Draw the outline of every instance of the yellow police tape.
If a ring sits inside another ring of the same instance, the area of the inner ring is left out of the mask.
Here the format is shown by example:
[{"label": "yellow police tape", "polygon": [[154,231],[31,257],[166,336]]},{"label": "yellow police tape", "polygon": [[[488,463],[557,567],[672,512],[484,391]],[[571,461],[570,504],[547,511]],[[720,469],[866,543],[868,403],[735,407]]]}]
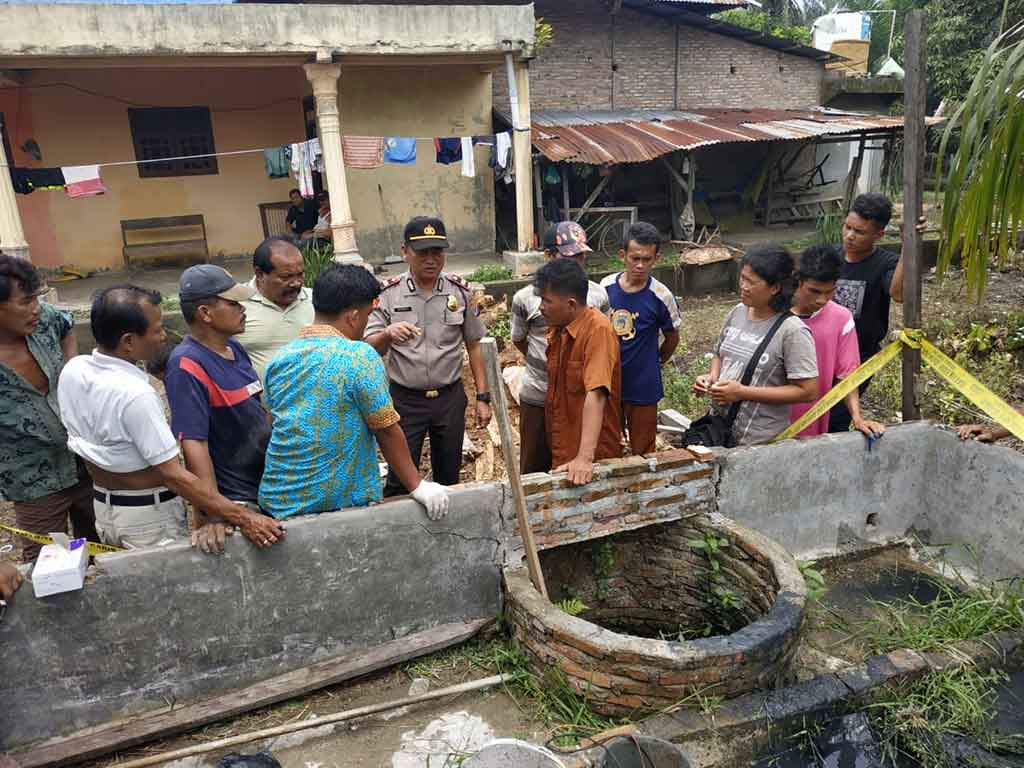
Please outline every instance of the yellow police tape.
[{"label": "yellow police tape", "polygon": [[921,350],[923,360],[947,381],[994,420],[1020,439],[1024,440],[1024,417],[923,337],[922,331],[915,329],[902,330],[898,339],[865,362],[859,368],[824,395],[810,410],[770,442],[775,442],[794,437],[827,412],[855,388],[872,376],[898,355],[904,345]]},{"label": "yellow police tape", "polygon": [[[53,543],[52,537],[45,535],[38,534],[22,529],[3,524],[0,524],[0,529],[6,530],[17,535],[31,540],[40,544],[49,544]],[[87,542],[87,548],[90,555],[96,555],[104,553],[109,553],[126,551],[125,549],[118,547],[91,542]]]}]

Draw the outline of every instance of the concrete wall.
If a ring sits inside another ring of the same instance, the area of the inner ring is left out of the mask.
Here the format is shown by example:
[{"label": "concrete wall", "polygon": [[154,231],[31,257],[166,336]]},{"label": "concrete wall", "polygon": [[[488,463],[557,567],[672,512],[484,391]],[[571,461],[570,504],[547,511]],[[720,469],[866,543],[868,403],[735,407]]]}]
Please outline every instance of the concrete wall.
[{"label": "concrete wall", "polygon": [[[439,215],[445,220],[453,253],[493,252],[495,243],[493,172],[487,165],[488,147],[476,147],[476,176],[472,179],[461,177],[460,164],[437,165],[431,139],[418,141],[416,166],[387,165],[373,170],[347,169],[347,179],[360,252],[368,260],[380,262],[392,253],[397,255],[405,223],[414,215]],[[340,81],[342,132],[350,135],[462,136],[492,132],[491,73],[480,66],[435,65],[416,67],[343,67]]]},{"label": "concrete wall", "polygon": [[502,51],[507,40],[515,47],[532,45],[534,33],[533,5],[500,5],[414,6],[355,3],[335,5],[256,4],[228,5],[102,5],[0,4],[0,58],[35,56],[149,56],[251,54],[276,55],[322,51],[349,54],[398,54],[473,53]]},{"label": "concrete wall", "polygon": [[[721,459],[718,493],[718,511],[784,544],[797,557],[808,558],[911,537],[933,545],[969,545],[977,548],[979,575],[989,579],[1019,576],[1024,570],[1024,456],[1004,447],[961,442],[952,431],[921,422],[891,428],[869,454],[864,437],[855,433],[728,451]],[[953,552],[951,556],[962,559],[963,552]]]},{"label": "concrete wall", "polygon": [[250,684],[324,659],[375,646],[434,626],[499,615],[500,607],[501,520],[490,511],[502,508],[504,492],[496,484],[456,490],[447,519],[431,523],[416,502],[405,501],[286,522],[287,540],[268,551],[256,551],[238,535],[229,540],[226,555],[212,558],[183,546],[98,557],[96,576],[83,591],[37,599],[27,583],[16,596],[0,628],[0,696],[5,712],[0,721],[0,751],[106,722],[117,717],[165,708],[168,701],[188,702],[200,696]]},{"label": "concrete wall", "polygon": [[[782,52],[626,9],[613,17],[600,0],[537,0],[534,12],[553,27],[554,39],[531,63],[531,102],[534,109],[694,109],[712,107],[757,107],[798,108],[819,104],[824,63]],[[507,83],[502,72],[495,76],[495,104],[508,111]]]},{"label": "concrete wall", "polygon": [[[135,159],[128,117],[129,103],[157,106],[209,106],[217,152],[274,146],[306,139],[301,99],[310,92],[304,73],[298,66],[244,69],[92,69],[31,71],[22,90],[0,90],[0,105],[14,146],[34,137],[44,152],[41,164],[14,148],[16,164],[54,166]],[[205,218],[211,255],[230,256],[250,253],[263,237],[258,204],[286,200],[294,178],[268,179],[261,153],[218,158],[218,174],[141,179],[134,164],[100,169],[109,191],[105,196],[71,200],[59,191],[16,196],[34,263],[47,269],[69,264],[90,269],[118,269],[123,265],[120,220],[201,213]],[[454,252],[492,252],[494,244],[493,174],[487,166],[487,148],[477,148],[477,177],[462,178],[459,165],[436,165],[432,141],[419,142],[417,165],[348,171],[348,187],[363,258],[380,261],[397,249],[405,222],[414,215],[438,213],[446,219]],[[342,132],[353,135],[464,135],[490,132],[491,92],[489,71],[475,64],[419,67],[344,67],[340,81]]]}]

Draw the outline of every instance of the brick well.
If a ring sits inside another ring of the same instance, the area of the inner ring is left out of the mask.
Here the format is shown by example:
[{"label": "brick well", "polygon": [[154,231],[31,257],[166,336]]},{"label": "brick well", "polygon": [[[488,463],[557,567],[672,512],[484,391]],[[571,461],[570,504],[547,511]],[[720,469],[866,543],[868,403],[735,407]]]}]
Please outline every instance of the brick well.
[{"label": "brick well", "polygon": [[[508,596],[507,613],[514,637],[540,673],[556,664],[597,711],[615,716],[668,707],[695,694],[730,697],[775,685],[787,677],[803,620],[806,588],[795,561],[783,548],[754,531],[733,522],[701,514],[544,550],[541,559],[551,603],[539,596],[523,567],[505,571]],[[587,608],[575,617],[564,612],[553,603],[569,598],[581,601]],[[715,553],[712,567],[706,550],[694,545],[710,536],[727,543]]]}]

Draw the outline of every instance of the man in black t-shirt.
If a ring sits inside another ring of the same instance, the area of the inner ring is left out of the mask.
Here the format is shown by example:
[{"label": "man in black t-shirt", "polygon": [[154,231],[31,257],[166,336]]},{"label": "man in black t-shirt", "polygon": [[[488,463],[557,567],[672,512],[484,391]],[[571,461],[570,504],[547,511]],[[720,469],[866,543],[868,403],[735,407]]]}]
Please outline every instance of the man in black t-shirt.
[{"label": "man in black t-shirt", "polygon": [[[878,352],[888,332],[891,299],[901,304],[903,299],[903,264],[899,255],[876,246],[892,216],[892,203],[883,195],[876,193],[861,194],[854,201],[843,225],[843,243],[839,248],[844,258],[833,301],[849,309],[855,319],[861,362],[865,361]],[[848,432],[852,418],[842,401],[831,410],[829,432]],[[860,393],[864,392],[870,380],[861,384]]]},{"label": "man in black t-shirt", "polygon": [[294,238],[297,242],[303,233],[313,230],[316,224],[318,216],[317,205],[313,199],[304,199],[298,189],[292,189],[289,194],[291,205],[287,211],[286,222],[292,232]]}]

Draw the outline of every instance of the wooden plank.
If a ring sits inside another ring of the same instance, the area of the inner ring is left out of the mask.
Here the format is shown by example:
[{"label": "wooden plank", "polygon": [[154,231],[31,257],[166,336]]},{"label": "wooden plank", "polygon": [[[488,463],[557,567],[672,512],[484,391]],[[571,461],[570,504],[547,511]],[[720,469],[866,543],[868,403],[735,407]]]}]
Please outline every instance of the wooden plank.
[{"label": "wooden plank", "polygon": [[[923,11],[915,10],[908,13],[905,23],[905,89],[904,168],[904,207],[902,239],[903,243],[902,255],[904,275],[903,303],[904,327],[916,329],[921,328],[921,266],[923,253],[922,240],[915,226],[922,213],[922,201],[925,167],[926,54],[927,42],[927,30]],[[920,419],[920,412],[916,398],[916,382],[921,366],[921,351],[904,345],[902,353],[902,417],[904,421]]]},{"label": "wooden plank", "polygon": [[502,451],[515,505],[518,525],[525,549],[528,573],[535,588],[546,600],[548,596],[526,507],[524,490],[521,481],[519,454],[515,447],[508,410],[506,390],[500,367],[496,342],[492,337],[482,339],[481,345],[492,399],[493,413],[497,420],[502,446]]},{"label": "wooden plank", "polygon": [[586,200],[573,220],[579,222],[581,218],[591,207],[594,202],[610,181],[614,172],[614,168],[610,168],[608,175],[604,177]]},{"label": "wooden plank", "polygon": [[569,174],[572,166],[567,164],[563,166],[561,177],[563,204],[563,216],[568,218],[569,214],[570,204]]},{"label": "wooden plank", "polygon": [[11,755],[22,768],[52,765],[59,766],[76,764],[108,753],[191,729],[304,694],[391,666],[401,662],[464,642],[493,621],[491,617],[461,623],[446,624],[371,648],[327,660],[212,698],[162,712],[121,721],[83,734],[50,741],[26,752]]},{"label": "wooden plank", "polygon": [[848,211],[852,203],[863,165],[865,142],[865,138],[862,134],[859,141],[857,153],[848,177],[846,191],[844,198],[845,202],[844,207]]}]

